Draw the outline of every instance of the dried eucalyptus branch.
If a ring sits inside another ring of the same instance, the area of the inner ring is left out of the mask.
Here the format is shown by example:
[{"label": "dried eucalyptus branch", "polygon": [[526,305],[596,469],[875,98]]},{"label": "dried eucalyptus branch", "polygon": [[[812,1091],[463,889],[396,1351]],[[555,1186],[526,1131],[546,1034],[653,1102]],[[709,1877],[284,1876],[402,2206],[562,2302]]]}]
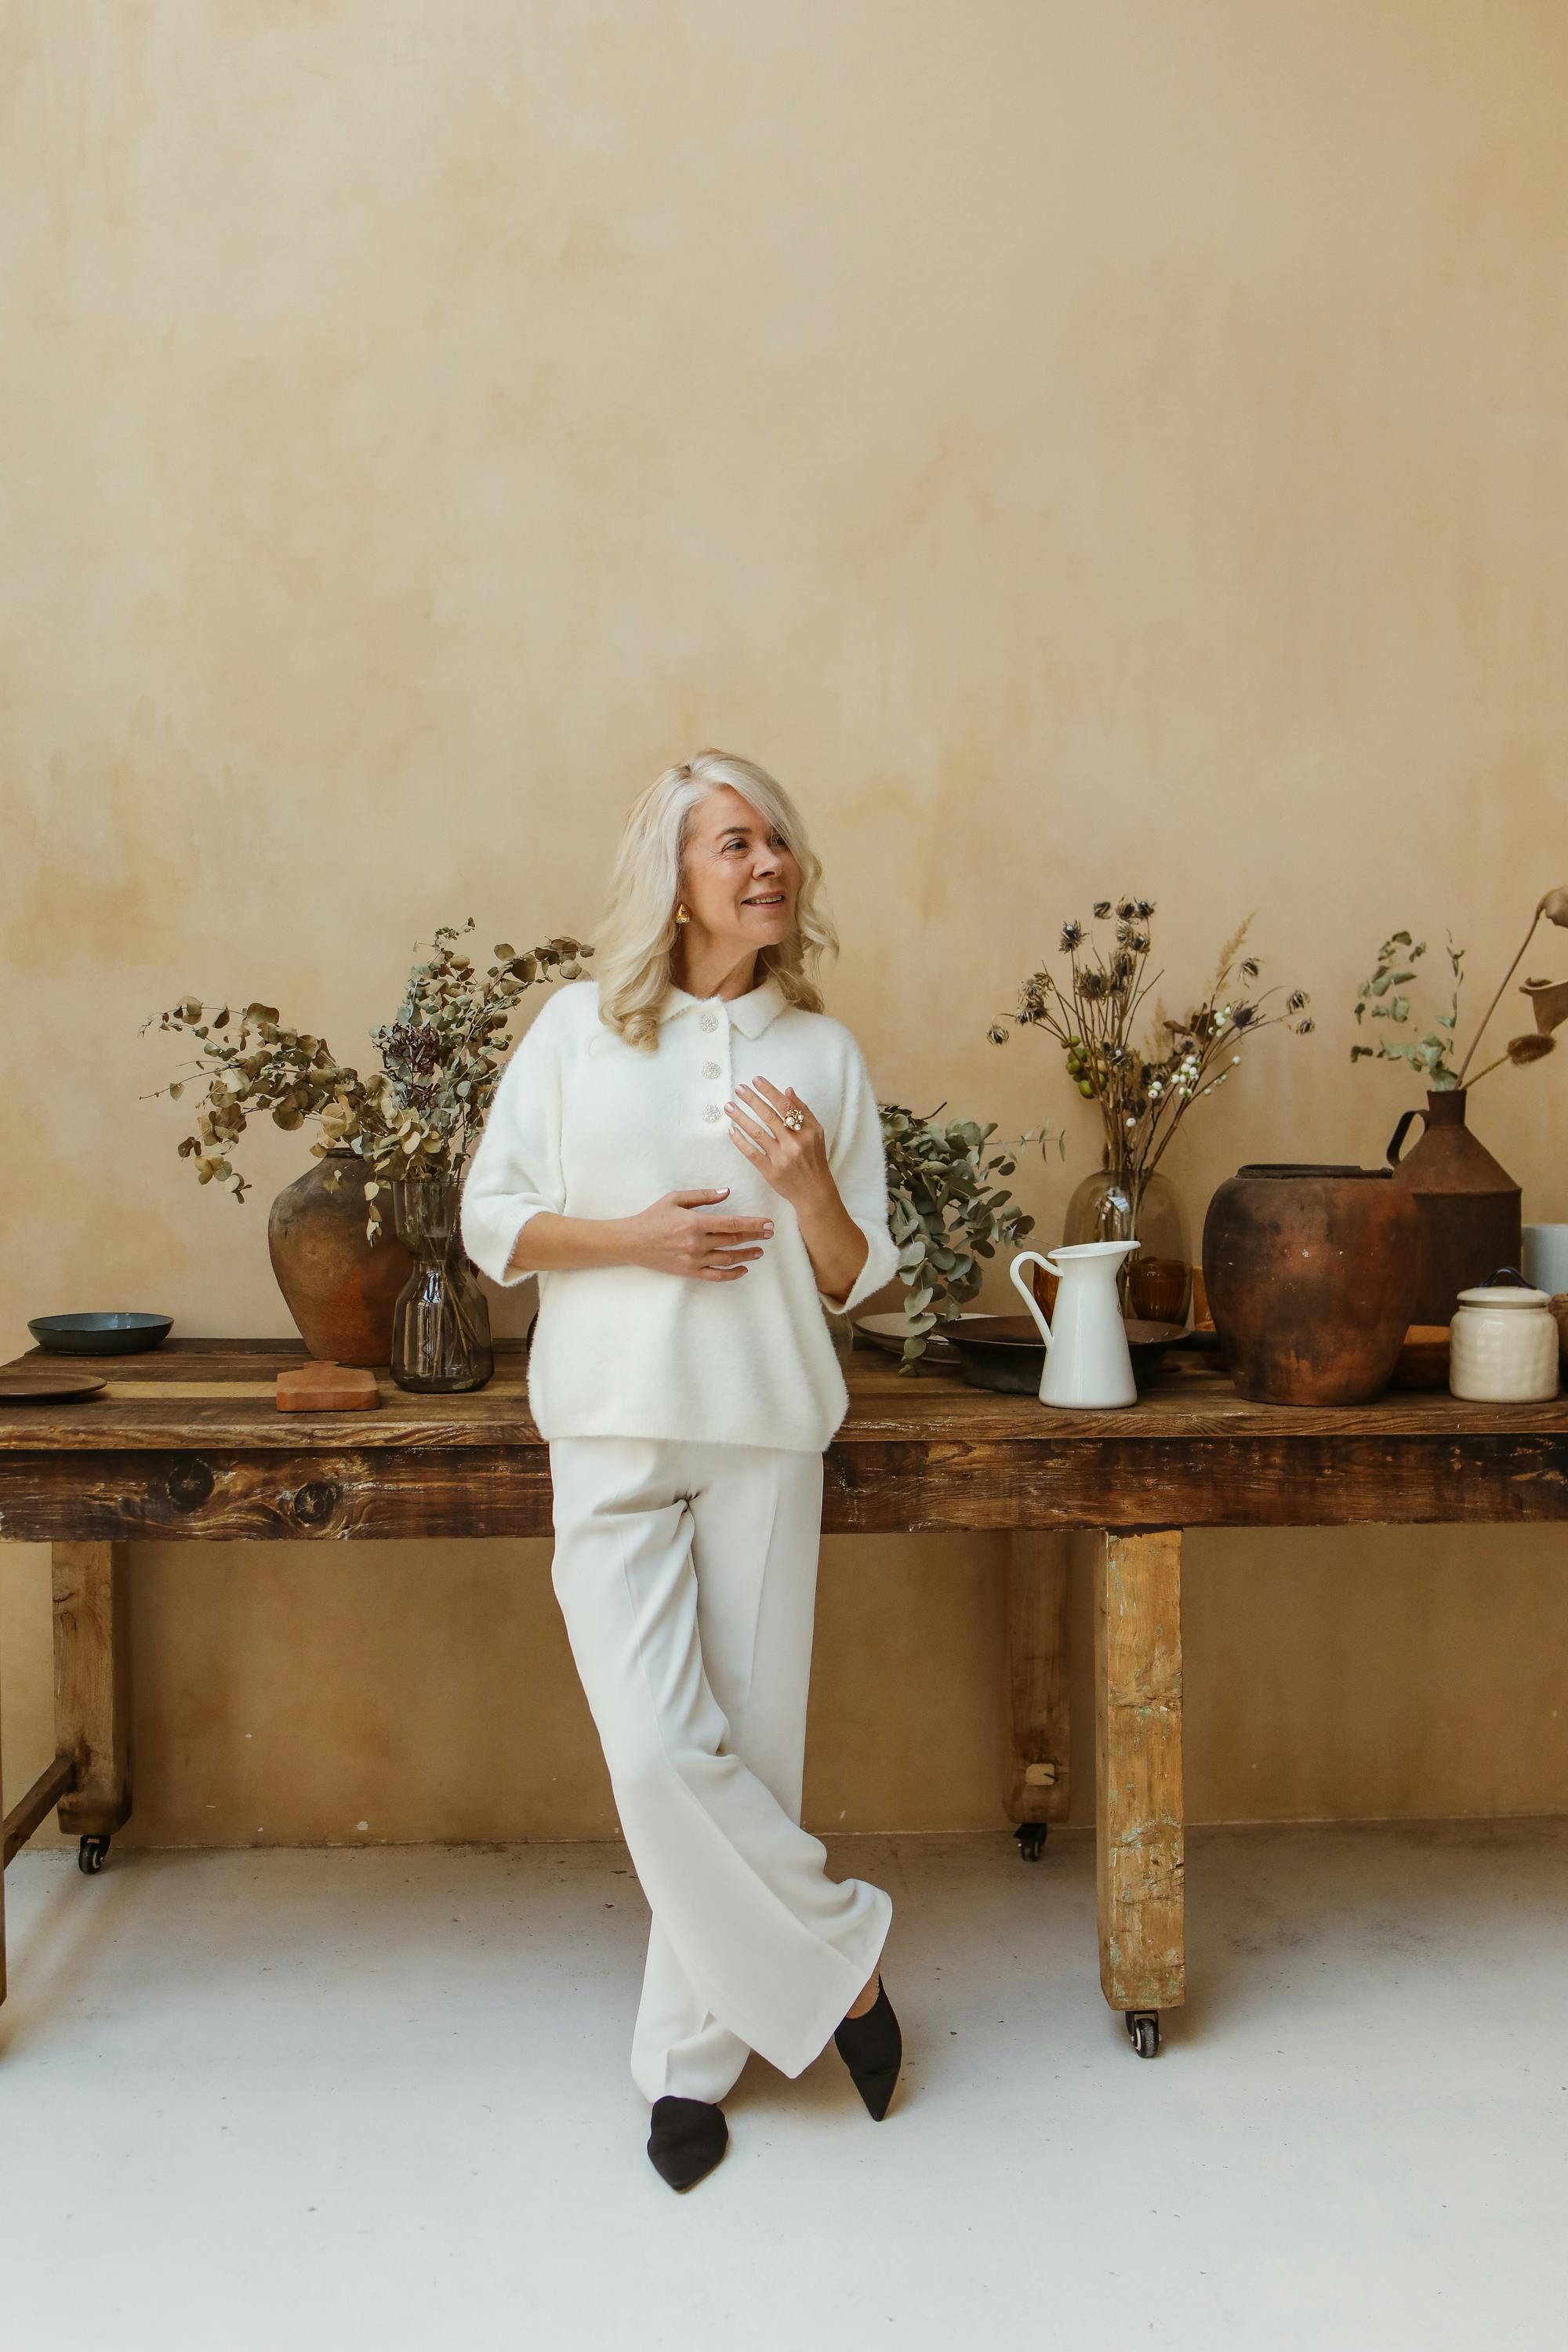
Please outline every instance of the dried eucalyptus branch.
[{"label": "dried eucalyptus branch", "polygon": [[[1351,1049],[1351,1061],[1372,1057],[1409,1062],[1432,1091],[1451,1091],[1459,1084],[1459,1075],[1450,1064],[1464,980],[1463,961],[1466,950],[1455,948],[1451,935],[1447,942],[1452,983],[1449,1011],[1434,1015],[1435,1027],[1418,1039],[1381,1036],[1374,1045],[1359,1044]],[[1426,951],[1426,941],[1415,941],[1409,930],[1400,930],[1381,944],[1376,968],[1359,987],[1353,1014],[1359,1024],[1367,1016],[1402,1029],[1411,1022],[1413,998],[1404,992],[1418,979],[1415,967]]]},{"label": "dried eucalyptus branch", "polygon": [[[160,1030],[188,1033],[202,1045],[191,1075],[153,1091],[178,1101],[188,1087],[207,1079],[194,1133],[180,1140],[177,1155],[195,1160],[198,1182],[217,1182],[240,1201],[249,1188],[230,1157],[250,1118],[266,1112],[287,1132],[315,1118],[322,1139],[310,1146],[311,1157],[346,1149],[363,1161],[368,1237],[376,1240],[382,1228],[381,1189],[392,1178],[430,1179],[459,1175],[482,1128],[510,1044],[512,1019],[528,989],[555,977],[575,979],[594,949],[564,934],[521,953],[503,942],[482,976],[457,943],[476,927],[471,917],[461,932],[450,925],[437,928],[429,957],[414,966],[395,1021],[370,1033],[383,1066],[367,1076],[338,1060],[323,1037],[282,1024],[277,1007],[252,1002],[239,1014],[189,995],[156,1017]],[[343,1176],[335,1170],[323,1180],[335,1191]]]},{"label": "dried eucalyptus branch", "polygon": [[994,1180],[1015,1173],[1016,1162],[1006,1150],[984,1150],[996,1125],[963,1120],[941,1123],[938,1111],[922,1117],[901,1106],[879,1105],[887,1163],[890,1232],[900,1249],[899,1276],[906,1289],[904,1305],[908,1326],[899,1371],[910,1371],[924,1352],[929,1333],[938,1322],[953,1320],[980,1287],[983,1274],[976,1261],[1018,1243],[1033,1230],[1034,1222]]}]

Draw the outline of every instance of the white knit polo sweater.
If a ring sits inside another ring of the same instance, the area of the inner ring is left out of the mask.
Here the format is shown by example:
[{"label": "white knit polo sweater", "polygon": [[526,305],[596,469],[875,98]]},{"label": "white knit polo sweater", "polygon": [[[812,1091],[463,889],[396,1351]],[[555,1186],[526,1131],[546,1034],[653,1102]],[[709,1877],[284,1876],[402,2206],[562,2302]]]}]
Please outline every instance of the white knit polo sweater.
[{"label": "white knit polo sweater", "polygon": [[839,1311],[847,1312],[894,1277],[899,1255],[889,1228],[885,1158],[877,1101],[858,1042],[841,1023],[791,1005],[773,977],[731,1002],[668,990],[655,1051],[632,1047],[599,1019],[597,982],[570,982],[552,992],[503,1071],[462,1192],[461,1234],[469,1258],[494,1281],[510,1286],[531,1276],[505,1271],[520,1230],[538,1210],[605,1220],[635,1215],[668,1191],[730,1186],[718,1213],[771,1218],[775,1229],[744,1275],[720,1284],[632,1265],[542,1270],[527,1382],[531,1412],[544,1438],[596,1434],[713,1441],[822,1452],[843,1419],[848,1401],[811,1262],[795,1212],[731,1138],[722,1105],[758,1076],[795,1091],[824,1126],[832,1171],[848,1213],[868,1239],[868,1256]]}]

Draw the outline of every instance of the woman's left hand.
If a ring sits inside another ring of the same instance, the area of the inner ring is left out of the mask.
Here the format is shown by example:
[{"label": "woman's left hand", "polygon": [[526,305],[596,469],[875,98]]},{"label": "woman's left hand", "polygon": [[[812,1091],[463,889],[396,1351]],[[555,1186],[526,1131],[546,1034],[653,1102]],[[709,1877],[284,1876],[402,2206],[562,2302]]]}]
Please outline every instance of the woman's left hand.
[{"label": "woman's left hand", "polygon": [[[837,1187],[829,1166],[826,1139],[821,1124],[791,1087],[782,1091],[760,1076],[753,1083],[738,1086],[735,1098],[726,1105],[732,1138],[770,1185],[798,1210],[830,1197],[837,1200]],[[798,1126],[784,1124],[785,1111],[801,1114]]]}]

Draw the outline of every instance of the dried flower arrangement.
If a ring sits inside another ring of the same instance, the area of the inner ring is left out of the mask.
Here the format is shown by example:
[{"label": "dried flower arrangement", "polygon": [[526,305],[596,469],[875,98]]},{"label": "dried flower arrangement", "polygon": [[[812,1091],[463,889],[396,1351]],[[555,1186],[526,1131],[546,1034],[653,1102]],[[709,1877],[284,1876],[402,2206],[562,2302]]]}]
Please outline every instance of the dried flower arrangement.
[{"label": "dried flower arrangement", "polygon": [[942,1123],[936,1111],[923,1118],[899,1105],[881,1104],[881,1127],[887,1161],[889,1229],[900,1248],[899,1274],[906,1290],[904,1307],[908,1325],[899,1370],[910,1371],[925,1350],[928,1334],[938,1322],[954,1320],[980,1286],[982,1274],[976,1260],[1023,1241],[1035,1223],[994,1180],[1015,1172],[1016,1161],[1007,1150],[984,1151],[996,1125],[963,1120]]},{"label": "dried flower arrangement", "polygon": [[[157,1017],[160,1030],[187,1031],[203,1044],[195,1074],[154,1091],[178,1100],[188,1086],[208,1077],[195,1129],[177,1145],[180,1158],[195,1160],[198,1182],[216,1182],[242,1201],[248,1187],[230,1156],[250,1117],[268,1110],[278,1127],[292,1132],[314,1117],[323,1138],[310,1148],[314,1158],[349,1150],[363,1162],[368,1237],[376,1240],[382,1227],[381,1190],[389,1180],[452,1178],[459,1174],[481,1130],[510,1043],[512,1016],[529,989],[552,978],[574,979],[594,949],[564,935],[521,953],[501,943],[482,976],[457,943],[476,927],[471,917],[461,933],[451,925],[437,928],[428,958],[414,965],[396,1019],[370,1034],[383,1066],[367,1076],[339,1061],[322,1037],[281,1024],[277,1008],[253,1002],[239,1013],[188,996]],[[337,1190],[343,1173],[334,1170],[322,1181]]]},{"label": "dried flower arrangement", "polygon": [[[1408,1062],[1431,1092],[1450,1092],[1474,1084],[1505,1064],[1521,1067],[1547,1057],[1555,1048],[1554,1030],[1568,1017],[1568,982],[1527,980],[1519,991],[1531,1002],[1536,1027],[1510,1040],[1503,1053],[1468,1078],[1467,1075],[1482,1036],[1543,918],[1558,927],[1568,928],[1568,885],[1548,891],[1538,902],[1528,930],[1457,1068],[1453,1063],[1466,950],[1447,943],[1452,984],[1448,1011],[1434,1015],[1434,1028],[1418,1039],[1380,1036],[1375,1045],[1357,1044],[1351,1048],[1350,1059],[1378,1058]],[[1426,952],[1426,941],[1415,941],[1409,930],[1398,930],[1382,944],[1375,971],[1360,985],[1353,1011],[1358,1024],[1367,1016],[1402,1029],[1411,1024],[1411,998],[1401,992],[1416,980],[1415,964]]]},{"label": "dried flower arrangement", "polygon": [[[1162,973],[1152,970],[1153,901],[1131,896],[1095,903],[1093,921],[1114,926],[1109,950],[1080,921],[1063,924],[1058,951],[1069,960],[1065,987],[1049,970],[1038,969],[1023,982],[1017,1011],[1002,1019],[1045,1028],[1063,1047],[1068,1075],[1083,1098],[1099,1103],[1103,1121],[1107,1167],[1118,1171],[1135,1204],[1192,1105],[1225,1083],[1240,1059],[1241,1041],[1276,1024],[1303,1035],[1314,1028],[1305,991],[1290,990],[1279,1011],[1267,1010],[1278,988],[1253,992],[1261,967],[1256,955],[1241,954],[1251,919],[1225,944],[1210,990],[1184,1020],[1160,1019],[1164,1039],[1142,1051],[1133,1040],[1139,1016]],[[999,1019],[986,1032],[993,1044],[1006,1043],[1009,1034]]]}]

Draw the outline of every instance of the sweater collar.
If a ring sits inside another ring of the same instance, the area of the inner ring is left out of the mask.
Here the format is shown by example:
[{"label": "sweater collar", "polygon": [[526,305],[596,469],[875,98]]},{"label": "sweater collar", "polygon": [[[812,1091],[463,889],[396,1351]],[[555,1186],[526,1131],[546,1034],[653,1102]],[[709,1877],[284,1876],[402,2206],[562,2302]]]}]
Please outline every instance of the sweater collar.
[{"label": "sweater collar", "polygon": [[752,1039],[759,1036],[788,1003],[774,975],[770,972],[761,984],[742,996],[731,1000],[700,999],[671,983],[660,1010],[660,1022],[688,1012],[704,1003],[724,1002],[731,1023]]}]

